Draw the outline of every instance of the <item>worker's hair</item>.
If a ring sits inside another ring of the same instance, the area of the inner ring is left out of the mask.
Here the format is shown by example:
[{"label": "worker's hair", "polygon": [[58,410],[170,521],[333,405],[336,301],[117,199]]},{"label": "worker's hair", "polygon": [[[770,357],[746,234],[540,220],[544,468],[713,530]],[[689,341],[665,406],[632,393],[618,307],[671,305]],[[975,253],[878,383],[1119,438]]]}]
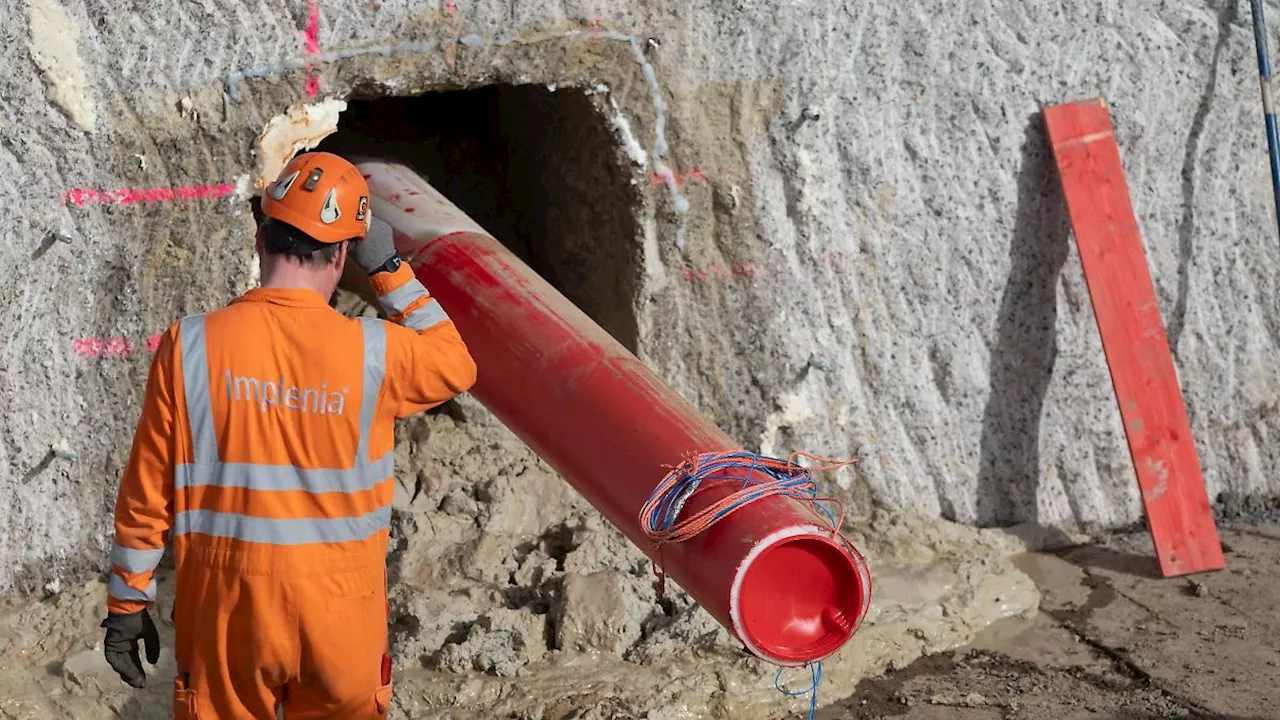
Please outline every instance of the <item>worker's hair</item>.
[{"label": "worker's hair", "polygon": [[267,218],[259,227],[259,233],[262,237],[266,253],[274,255],[285,255],[296,258],[306,264],[321,266],[332,262],[343,245],[347,244],[346,240],[335,243],[321,243],[295,227],[272,218]]}]

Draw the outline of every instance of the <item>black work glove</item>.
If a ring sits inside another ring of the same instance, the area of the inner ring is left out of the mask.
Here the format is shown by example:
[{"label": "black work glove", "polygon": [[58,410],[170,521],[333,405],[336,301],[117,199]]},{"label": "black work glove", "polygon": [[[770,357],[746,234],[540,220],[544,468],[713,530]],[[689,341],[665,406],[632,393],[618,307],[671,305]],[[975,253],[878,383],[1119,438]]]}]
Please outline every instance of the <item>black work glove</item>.
[{"label": "black work glove", "polygon": [[367,273],[371,274],[397,254],[390,225],[374,216],[371,221],[368,233],[364,239],[352,243],[351,252],[359,266]]},{"label": "black work glove", "polygon": [[104,643],[104,652],[106,660],[127,684],[137,688],[146,687],[146,678],[138,651],[138,639],[144,640],[147,660],[152,666],[158,662],[160,651],[160,643],[157,629],[145,609],[131,614],[120,614],[110,613],[101,625],[106,631]]}]

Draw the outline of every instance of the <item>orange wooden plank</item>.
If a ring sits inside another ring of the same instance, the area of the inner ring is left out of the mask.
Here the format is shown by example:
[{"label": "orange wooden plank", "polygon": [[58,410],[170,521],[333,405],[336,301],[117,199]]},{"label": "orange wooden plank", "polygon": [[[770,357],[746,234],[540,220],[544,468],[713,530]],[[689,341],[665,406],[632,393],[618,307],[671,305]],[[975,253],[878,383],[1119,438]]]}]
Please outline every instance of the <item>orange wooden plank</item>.
[{"label": "orange wooden plank", "polygon": [[1224,568],[1224,559],[1159,308],[1156,299],[1105,99],[1095,99],[1046,108],[1044,115],[1095,314],[1161,570],[1165,577]]}]

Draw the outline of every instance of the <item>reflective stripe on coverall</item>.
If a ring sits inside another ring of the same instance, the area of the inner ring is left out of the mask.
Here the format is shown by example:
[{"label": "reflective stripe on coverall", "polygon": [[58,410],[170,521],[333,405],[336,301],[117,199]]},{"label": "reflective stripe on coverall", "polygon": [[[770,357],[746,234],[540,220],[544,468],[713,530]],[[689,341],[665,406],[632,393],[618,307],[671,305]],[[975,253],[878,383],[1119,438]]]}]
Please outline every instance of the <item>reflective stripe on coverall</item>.
[{"label": "reflective stripe on coverall", "polygon": [[155,599],[155,571],[170,533],[178,579],[174,613],[176,643],[175,718],[272,719],[281,704],[288,720],[382,718],[390,700],[390,684],[382,683],[382,661],[387,650],[385,562],[393,488],[394,419],[433,407],[472,387],[476,367],[451,321],[406,265],[370,279],[390,320],[348,319],[331,309],[319,294],[301,289],[254,289],[220,310],[183,319],[163,336],[152,364],[142,416],[118,497],[108,605],[116,614],[141,610]]}]

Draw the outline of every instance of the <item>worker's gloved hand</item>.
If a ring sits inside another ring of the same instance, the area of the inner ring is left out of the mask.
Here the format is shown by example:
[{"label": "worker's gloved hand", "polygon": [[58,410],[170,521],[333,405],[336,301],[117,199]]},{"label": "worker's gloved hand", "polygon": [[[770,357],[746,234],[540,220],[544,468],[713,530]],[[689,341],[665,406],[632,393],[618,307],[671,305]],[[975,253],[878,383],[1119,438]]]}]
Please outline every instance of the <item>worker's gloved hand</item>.
[{"label": "worker's gloved hand", "polygon": [[379,269],[397,253],[393,240],[392,229],[386,222],[374,217],[371,221],[369,231],[365,239],[352,243],[352,251],[356,261],[365,272],[370,274]]},{"label": "worker's gloved hand", "polygon": [[110,613],[101,625],[106,631],[104,643],[104,653],[107,661],[126,683],[134,687],[141,688],[146,685],[146,678],[138,651],[138,639],[144,640],[147,661],[154,666],[158,661],[160,652],[160,643],[157,629],[146,610],[142,610],[131,614],[120,614]]}]

